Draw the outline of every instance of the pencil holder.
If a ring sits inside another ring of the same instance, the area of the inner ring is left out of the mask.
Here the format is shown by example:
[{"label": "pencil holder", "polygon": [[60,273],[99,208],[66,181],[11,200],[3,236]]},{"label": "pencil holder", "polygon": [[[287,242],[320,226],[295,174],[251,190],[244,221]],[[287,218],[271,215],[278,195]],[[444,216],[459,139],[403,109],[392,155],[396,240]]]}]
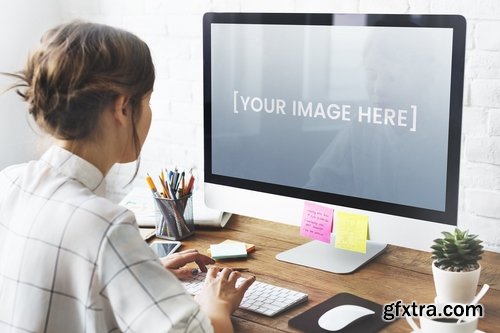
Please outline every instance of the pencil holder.
[{"label": "pencil holder", "polygon": [[161,218],[157,220],[156,229],[156,237],[171,240],[180,240],[186,238],[194,233],[193,208],[192,195],[190,194],[177,199],[172,199],[156,197],[155,202],[161,213]]}]

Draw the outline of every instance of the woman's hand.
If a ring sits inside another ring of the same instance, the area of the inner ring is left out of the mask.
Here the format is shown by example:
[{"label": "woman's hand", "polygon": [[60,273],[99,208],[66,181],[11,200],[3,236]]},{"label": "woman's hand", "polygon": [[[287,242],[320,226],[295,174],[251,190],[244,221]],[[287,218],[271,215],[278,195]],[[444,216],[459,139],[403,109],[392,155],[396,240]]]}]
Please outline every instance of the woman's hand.
[{"label": "woman's hand", "polygon": [[201,271],[206,272],[207,270],[206,265],[213,264],[216,262],[209,257],[200,253],[195,249],[190,249],[180,252],[174,253],[166,257],[160,258],[160,260],[165,268],[169,269],[177,278],[182,279],[188,278],[192,277],[194,270],[199,271],[195,268],[184,267],[186,264],[194,262],[196,263]]},{"label": "woman's hand", "polygon": [[232,324],[229,316],[238,308],[246,291],[255,280],[254,276],[245,279],[237,288],[236,283],[241,274],[228,268],[224,268],[218,275],[219,267],[211,267],[208,271],[203,289],[199,294],[195,296],[195,300],[200,304],[202,311],[206,313],[211,320],[216,332],[232,332]]}]

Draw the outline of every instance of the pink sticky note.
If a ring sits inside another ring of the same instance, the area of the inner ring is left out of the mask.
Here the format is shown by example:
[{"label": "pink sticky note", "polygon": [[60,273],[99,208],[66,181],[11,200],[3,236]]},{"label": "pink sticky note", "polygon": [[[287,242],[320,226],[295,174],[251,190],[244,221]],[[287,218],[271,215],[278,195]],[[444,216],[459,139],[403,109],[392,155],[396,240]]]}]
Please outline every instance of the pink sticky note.
[{"label": "pink sticky note", "polygon": [[323,206],[319,205],[309,202],[305,202],[304,207],[302,221],[300,230],[300,234],[303,236],[328,243],[330,243],[331,239],[331,235],[333,223],[333,209]]}]

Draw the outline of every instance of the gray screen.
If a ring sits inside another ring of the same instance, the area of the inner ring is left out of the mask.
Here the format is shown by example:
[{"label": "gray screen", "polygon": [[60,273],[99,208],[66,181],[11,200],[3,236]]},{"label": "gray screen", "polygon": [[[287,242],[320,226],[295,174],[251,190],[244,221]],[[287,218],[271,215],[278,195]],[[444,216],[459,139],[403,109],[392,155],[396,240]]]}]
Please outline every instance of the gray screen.
[{"label": "gray screen", "polygon": [[442,28],[233,24],[211,24],[212,115],[212,174],[251,180],[441,211],[445,210],[448,135],[452,46],[452,29]]}]

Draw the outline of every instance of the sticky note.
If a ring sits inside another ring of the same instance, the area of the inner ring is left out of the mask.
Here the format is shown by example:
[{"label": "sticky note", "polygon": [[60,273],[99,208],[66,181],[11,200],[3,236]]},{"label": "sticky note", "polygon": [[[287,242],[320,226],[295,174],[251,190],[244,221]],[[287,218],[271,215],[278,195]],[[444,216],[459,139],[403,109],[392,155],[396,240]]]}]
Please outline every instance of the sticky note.
[{"label": "sticky note", "polygon": [[328,243],[330,243],[333,221],[333,209],[306,201],[304,204],[303,216],[300,230],[300,234],[303,236]]},{"label": "sticky note", "polygon": [[214,244],[210,245],[211,258],[215,259],[219,259],[238,258],[247,257],[247,252],[246,247],[244,243],[222,243],[220,244]]},{"label": "sticky note", "polygon": [[366,246],[368,227],[368,216],[357,214],[337,211],[335,226],[335,247],[341,249],[353,251],[355,252],[366,253]]},{"label": "sticky note", "polygon": [[[218,244],[232,244],[237,243],[244,244],[246,248],[247,253],[251,253],[251,252],[255,251],[255,245],[253,244],[241,242],[234,240],[232,240],[228,239]],[[211,252],[210,247],[208,250],[207,248],[207,252],[211,257]]]}]

